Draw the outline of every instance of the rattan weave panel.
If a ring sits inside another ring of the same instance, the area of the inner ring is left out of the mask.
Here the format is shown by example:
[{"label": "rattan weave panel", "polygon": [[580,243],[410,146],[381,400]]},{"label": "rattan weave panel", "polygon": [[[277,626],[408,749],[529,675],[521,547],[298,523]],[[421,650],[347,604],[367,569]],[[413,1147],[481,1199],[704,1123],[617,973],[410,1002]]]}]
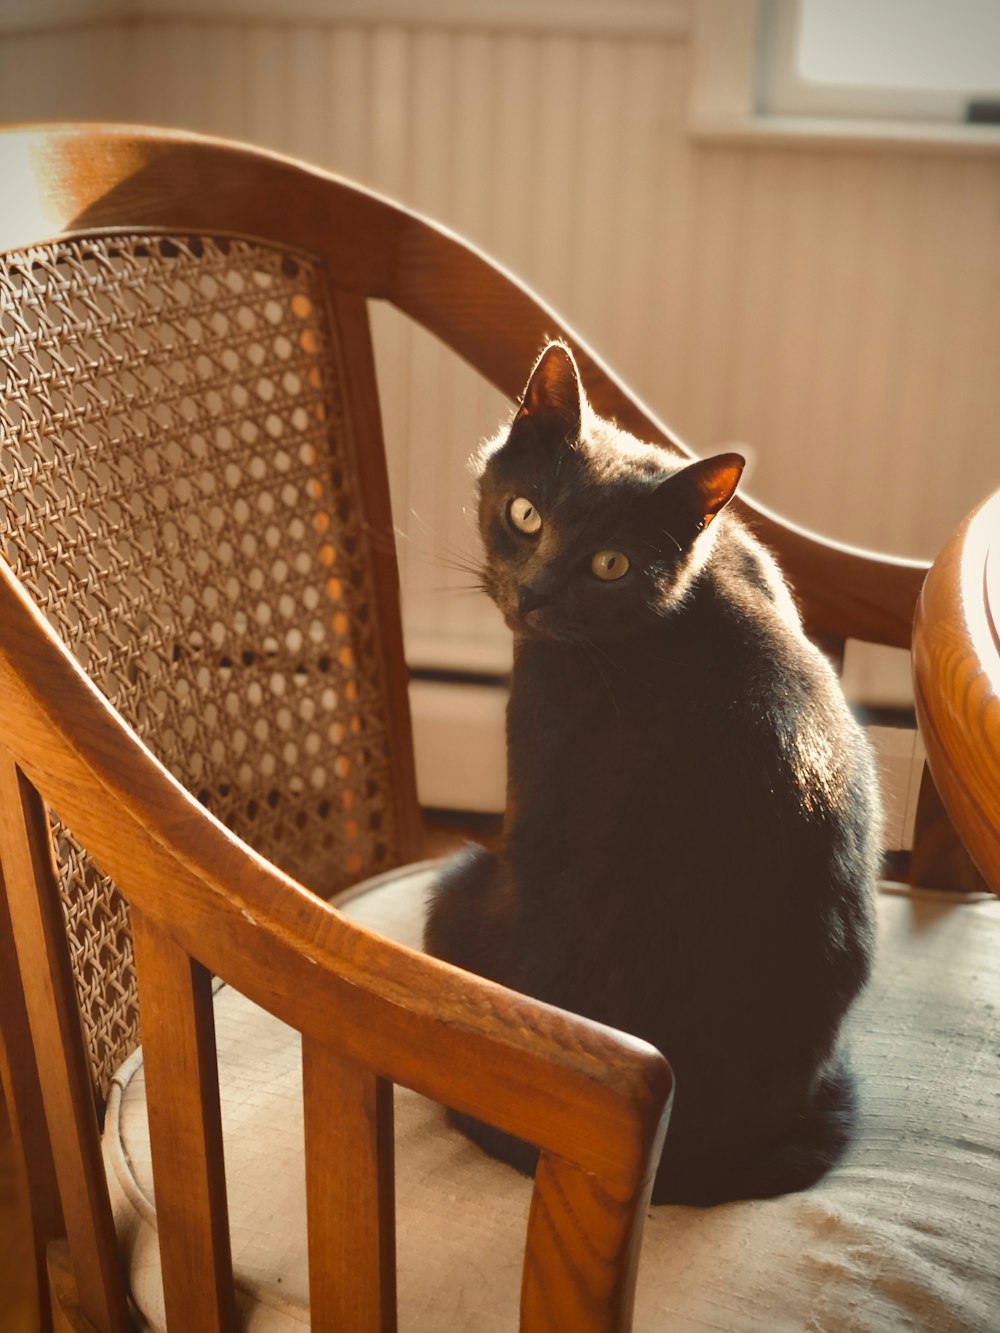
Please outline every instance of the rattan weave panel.
[{"label": "rattan weave panel", "polygon": [[[336,343],[321,273],[308,261],[244,239],[117,236],[61,241],[0,259],[0,549],[85,669],[177,778],[235,832],[303,882],[326,894],[395,860],[380,652]],[[56,840],[71,946],[97,1087],[103,1094],[111,1071],[137,1039],[127,908],[58,824]]]}]

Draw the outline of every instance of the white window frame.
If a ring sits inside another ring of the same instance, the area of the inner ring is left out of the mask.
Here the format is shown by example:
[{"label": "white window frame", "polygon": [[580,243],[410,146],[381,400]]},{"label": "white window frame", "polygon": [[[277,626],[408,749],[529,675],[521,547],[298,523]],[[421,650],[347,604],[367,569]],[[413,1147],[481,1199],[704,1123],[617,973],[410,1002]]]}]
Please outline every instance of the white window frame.
[{"label": "white window frame", "polygon": [[694,65],[689,113],[690,128],[697,139],[753,142],[800,141],[813,145],[894,146],[949,149],[969,153],[1000,153],[1000,127],[942,118],[967,99],[945,94],[846,89],[807,83],[795,71],[795,51],[800,8],[799,0],[694,0]]},{"label": "white window frame", "polygon": [[[976,93],[824,84],[803,78],[799,71],[797,57],[804,0],[766,0],[761,9],[761,26],[758,54],[757,108],[762,115],[831,116],[876,119],[893,119],[964,124],[966,107]],[[983,89],[980,95],[988,97],[990,90]]]}]

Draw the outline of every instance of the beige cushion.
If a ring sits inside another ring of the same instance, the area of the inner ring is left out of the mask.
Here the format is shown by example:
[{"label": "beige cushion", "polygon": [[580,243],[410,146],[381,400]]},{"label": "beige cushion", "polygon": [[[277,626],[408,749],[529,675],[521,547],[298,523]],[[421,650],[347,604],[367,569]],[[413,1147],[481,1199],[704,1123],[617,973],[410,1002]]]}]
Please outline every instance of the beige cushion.
[{"label": "beige cushion", "polygon": [[[853,1018],[851,1044],[864,1098],[861,1125],[847,1160],[818,1186],[800,1195],[707,1208],[662,1207],[651,1210],[643,1247],[635,1326],[639,1330],[947,1330],[1000,1328],[1000,900],[885,891],[879,901],[880,950],[876,976]],[[516,1329],[520,1267],[531,1183],[484,1156],[443,1123],[441,1110],[405,1089],[396,1089],[400,1329],[477,1333]],[[215,997],[234,1263],[246,1328],[284,1331],[309,1324],[298,1035],[224,986]],[[128,1262],[135,1302],[150,1327],[164,1328],[141,1051],[119,1069],[103,1137],[118,1229]],[[383,877],[344,909],[355,919],[416,946],[433,863]]]}]

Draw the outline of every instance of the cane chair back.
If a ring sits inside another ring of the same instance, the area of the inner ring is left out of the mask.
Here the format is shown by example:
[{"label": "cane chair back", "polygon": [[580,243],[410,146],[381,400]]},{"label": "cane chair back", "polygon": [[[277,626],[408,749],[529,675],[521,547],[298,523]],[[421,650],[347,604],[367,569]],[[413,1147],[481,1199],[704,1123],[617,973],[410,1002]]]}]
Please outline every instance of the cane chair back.
[{"label": "cane chair back", "polygon": [[[0,414],[0,551],[92,679],[180,782],[239,836],[303,883],[326,896],[400,860],[397,801],[406,792],[407,766],[389,763],[390,692],[368,544],[392,536],[367,527],[357,460],[359,441],[343,384],[342,335],[316,264],[286,251],[237,238],[124,234],[59,241],[9,253],[0,260],[0,304],[7,374]],[[111,1075],[139,1038],[126,905],[57,822],[57,862],[96,1089],[104,1097]]]}]

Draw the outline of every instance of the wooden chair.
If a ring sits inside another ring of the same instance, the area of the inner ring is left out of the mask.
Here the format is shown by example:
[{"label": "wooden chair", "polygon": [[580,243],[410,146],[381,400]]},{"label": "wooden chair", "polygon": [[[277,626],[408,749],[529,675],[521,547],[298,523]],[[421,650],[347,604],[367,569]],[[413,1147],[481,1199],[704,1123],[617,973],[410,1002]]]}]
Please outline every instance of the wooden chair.
[{"label": "wooden chair", "polygon": [[[141,1039],[164,1304],[172,1330],[232,1328],[236,1322],[212,982],[301,1034],[310,1318],[317,1329],[394,1328],[393,1084],[455,1107],[537,1142],[542,1151],[527,1220],[520,1307],[523,1329],[628,1329],[640,1242],[672,1090],[666,1061],[643,1043],[511,993],[381,937],[323,899],[412,861],[420,849],[392,531],[366,302],[387,300],[434,333],[513,399],[544,337],[561,334],[573,344],[594,407],[644,438],[685,451],[547,308],[471,248],[419,218],[345,182],[271,155],[198,137],[123,127],[47,127],[0,134],[0,180],[16,208],[0,210],[0,541],[0,784],[0,974],[4,1086],[29,1182],[40,1318],[63,1328],[124,1330],[134,1316],[98,1128],[122,1063]],[[740,504],[791,576],[810,627],[836,657],[847,636],[905,647],[924,567],[849,551]],[[679,1244],[677,1210],[661,1210],[664,1247]],[[428,1328],[460,1326],[430,1313]]]},{"label": "wooden chair", "polygon": [[936,559],[922,590],[915,617],[913,650],[916,710],[927,751],[928,763],[949,814],[989,886],[1000,895],[1000,492],[996,492],[967,517]]}]

